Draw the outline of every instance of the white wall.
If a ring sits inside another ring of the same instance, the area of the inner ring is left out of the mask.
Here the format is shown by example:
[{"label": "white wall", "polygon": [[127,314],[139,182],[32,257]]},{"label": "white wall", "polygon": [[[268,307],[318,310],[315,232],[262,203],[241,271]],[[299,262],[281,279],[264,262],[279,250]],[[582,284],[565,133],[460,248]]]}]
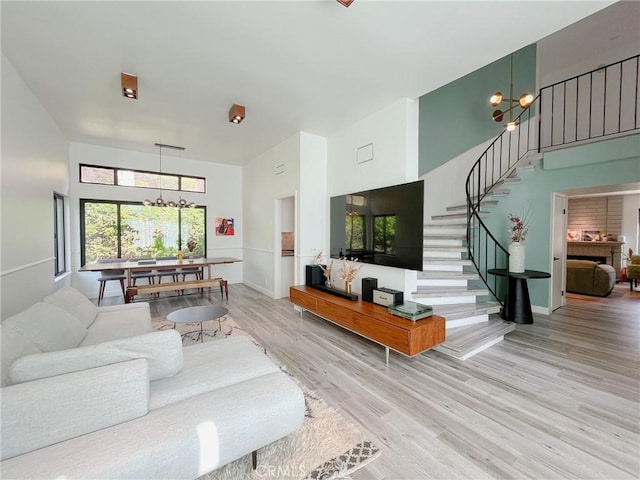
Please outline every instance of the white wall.
[{"label": "white wall", "polygon": [[623,251],[626,255],[631,247],[636,255],[640,249],[640,240],[638,237],[640,201],[640,194],[623,195],[622,231],[622,234],[626,236],[627,243],[623,247]]},{"label": "white wall", "polygon": [[275,296],[276,271],[276,249],[278,258],[280,249],[275,243],[281,232],[276,230],[274,224],[276,213],[276,199],[284,198],[296,194],[299,187],[299,177],[300,135],[296,134],[283,142],[249,162],[243,169],[242,192],[243,217],[244,221],[243,280],[245,284],[270,296]]},{"label": "white wall", "polygon": [[1,314],[3,319],[22,310],[52,292],[59,283],[68,283],[68,277],[54,281],[53,241],[53,193],[69,194],[68,142],[53,120],[32,93],[6,57],[2,55],[1,111],[2,115],[1,178],[0,206],[1,216],[0,292]]},{"label": "white wall", "polygon": [[[180,195],[187,200],[207,207],[207,257],[231,257],[242,259],[243,230],[242,191],[242,168],[240,167],[175,157],[167,154],[165,149],[162,156],[162,172],[206,177],[206,193],[176,192],[163,192],[164,200],[177,200]],[[101,165],[155,171],[159,171],[159,153],[146,153],[72,142],[70,146],[70,170],[71,174],[70,199],[73,222],[71,232],[73,279],[72,285],[91,297],[97,296],[98,283],[96,279],[99,274],[77,271],[81,267],[80,260],[79,203],[80,199],[102,200],[115,200],[141,202],[146,198],[155,199],[158,195],[158,190],[105,185],[83,184],[79,183],[79,164]],[[242,264],[232,264],[215,266],[212,272],[232,283],[242,282]],[[216,217],[234,218],[235,236],[215,236]],[[121,295],[121,291],[115,282],[108,282],[106,295]]]},{"label": "white wall", "polygon": [[[388,107],[365,118],[346,129],[328,137],[327,191],[329,197],[417,180],[418,176],[418,101],[405,98],[397,101]],[[364,264],[361,269],[353,285],[353,292],[361,293],[361,280],[364,276],[377,278],[379,287],[386,287],[404,291],[405,298],[411,298],[411,292],[416,290],[417,280],[416,272],[402,269]],[[369,144],[373,144],[373,160],[363,163],[356,163],[356,149]],[[323,251],[328,252],[329,238],[327,228]],[[340,262],[335,261],[333,271],[338,272]],[[335,278],[339,287],[341,282]],[[425,189],[430,187],[425,183]],[[328,213],[328,198],[326,210]]]}]

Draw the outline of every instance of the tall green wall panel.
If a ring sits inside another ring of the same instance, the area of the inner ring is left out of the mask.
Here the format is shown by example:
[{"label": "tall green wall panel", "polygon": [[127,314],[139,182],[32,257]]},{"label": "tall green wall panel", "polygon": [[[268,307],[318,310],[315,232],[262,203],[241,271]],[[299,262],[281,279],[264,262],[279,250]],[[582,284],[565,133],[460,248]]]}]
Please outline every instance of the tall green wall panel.
[{"label": "tall green wall panel", "polygon": [[[419,175],[423,175],[470,149],[498,135],[502,130],[502,123],[498,124],[490,118],[494,109],[489,103],[488,98],[498,90],[508,97],[510,78],[510,55],[488,65],[419,98]],[[536,46],[533,44],[513,53],[513,73],[514,97],[518,98],[523,93],[535,93],[536,65]],[[514,112],[514,117],[518,115],[521,111],[518,107]]]}]

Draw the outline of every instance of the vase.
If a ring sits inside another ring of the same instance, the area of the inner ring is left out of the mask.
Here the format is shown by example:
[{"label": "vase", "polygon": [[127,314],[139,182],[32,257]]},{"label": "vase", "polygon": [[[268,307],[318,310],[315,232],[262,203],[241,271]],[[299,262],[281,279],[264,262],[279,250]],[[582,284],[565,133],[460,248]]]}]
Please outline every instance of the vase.
[{"label": "vase", "polygon": [[333,285],[330,278],[327,278],[325,282],[325,286],[328,288],[333,288]]},{"label": "vase", "polygon": [[345,292],[350,294],[351,292],[351,286],[352,288],[351,282],[345,281]]},{"label": "vase", "polygon": [[516,273],[521,273],[525,271],[525,247],[523,243],[519,242],[513,242],[508,246],[509,258],[509,272]]}]

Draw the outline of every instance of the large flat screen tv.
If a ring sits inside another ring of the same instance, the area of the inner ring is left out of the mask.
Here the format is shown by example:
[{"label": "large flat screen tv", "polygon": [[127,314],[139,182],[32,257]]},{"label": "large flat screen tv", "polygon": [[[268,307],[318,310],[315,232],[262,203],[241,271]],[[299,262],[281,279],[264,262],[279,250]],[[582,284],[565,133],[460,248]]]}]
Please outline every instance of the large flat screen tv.
[{"label": "large flat screen tv", "polygon": [[330,200],[330,257],[335,258],[347,257],[356,258],[359,262],[423,271],[423,239],[424,181],[417,181],[409,183],[333,197]]}]

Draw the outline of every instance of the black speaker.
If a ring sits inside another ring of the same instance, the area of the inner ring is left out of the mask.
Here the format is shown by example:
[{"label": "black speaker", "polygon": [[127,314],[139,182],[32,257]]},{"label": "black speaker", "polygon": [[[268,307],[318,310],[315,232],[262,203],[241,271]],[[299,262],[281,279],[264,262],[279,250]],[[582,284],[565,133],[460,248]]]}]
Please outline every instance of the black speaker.
[{"label": "black speaker", "polygon": [[325,281],[324,280],[324,275],[322,269],[317,265],[306,265],[306,286],[320,285],[324,285]]},{"label": "black speaker", "polygon": [[377,279],[375,278],[367,277],[362,279],[362,301],[373,302],[373,290],[377,288]]}]

